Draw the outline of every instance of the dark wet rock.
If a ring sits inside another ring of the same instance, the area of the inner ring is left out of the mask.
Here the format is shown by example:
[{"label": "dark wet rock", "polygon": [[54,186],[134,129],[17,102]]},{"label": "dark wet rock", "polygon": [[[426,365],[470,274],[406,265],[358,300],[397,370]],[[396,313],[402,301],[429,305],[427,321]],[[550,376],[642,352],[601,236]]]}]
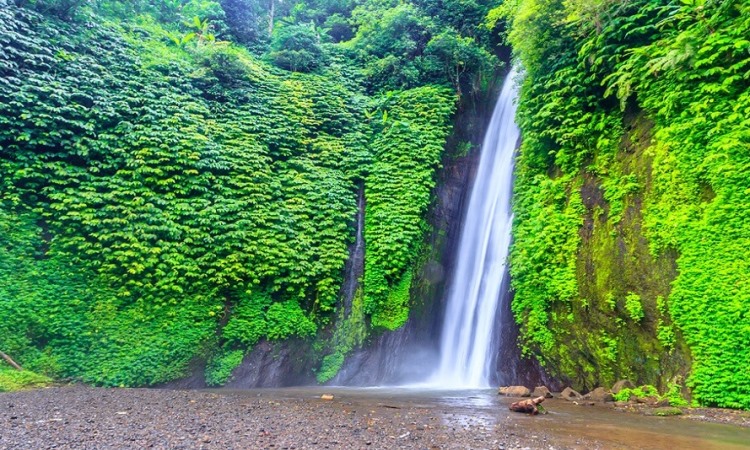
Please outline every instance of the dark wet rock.
[{"label": "dark wet rock", "polygon": [[529,397],[531,394],[531,390],[523,386],[507,386],[498,388],[498,394],[501,395],[516,397]]},{"label": "dark wet rock", "polygon": [[569,401],[578,401],[583,400],[583,396],[578,392],[569,387],[567,387],[560,393],[560,398],[562,398]]},{"label": "dark wet rock", "polygon": [[584,399],[589,400],[596,402],[611,402],[614,400],[613,396],[609,391],[602,387],[598,387],[584,396]]},{"label": "dark wet rock", "polygon": [[624,380],[620,380],[615,383],[612,388],[611,391],[614,395],[618,393],[624,389],[634,389],[635,387],[634,383],[629,380],[625,379]]},{"label": "dark wet rock", "polygon": [[533,397],[539,397],[541,396],[547,398],[553,398],[553,394],[550,391],[546,386],[537,386],[534,390],[531,395]]},{"label": "dark wet rock", "polygon": [[232,373],[230,380],[226,383],[226,387],[245,389],[263,387],[280,387],[298,385],[311,385],[315,383],[313,362],[308,356],[311,352],[310,343],[302,340],[291,339],[281,342],[260,341],[243,360],[241,364]]}]

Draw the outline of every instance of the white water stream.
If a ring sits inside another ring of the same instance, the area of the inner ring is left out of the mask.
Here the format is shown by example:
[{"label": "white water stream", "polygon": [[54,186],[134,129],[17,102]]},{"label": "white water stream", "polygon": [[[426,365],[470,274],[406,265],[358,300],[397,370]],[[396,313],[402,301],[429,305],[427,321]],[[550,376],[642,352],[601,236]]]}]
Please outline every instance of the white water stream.
[{"label": "white water stream", "polygon": [[516,109],[515,102],[517,91],[515,84],[515,70],[511,70],[505,81],[482,145],[480,162],[465,218],[459,245],[455,272],[449,294],[440,347],[440,363],[428,384],[438,387],[453,388],[478,388],[489,387],[494,335],[503,331],[497,329],[497,310],[505,288],[503,281],[511,236],[512,213],[510,206],[512,191],[513,162],[520,131],[514,121]]}]

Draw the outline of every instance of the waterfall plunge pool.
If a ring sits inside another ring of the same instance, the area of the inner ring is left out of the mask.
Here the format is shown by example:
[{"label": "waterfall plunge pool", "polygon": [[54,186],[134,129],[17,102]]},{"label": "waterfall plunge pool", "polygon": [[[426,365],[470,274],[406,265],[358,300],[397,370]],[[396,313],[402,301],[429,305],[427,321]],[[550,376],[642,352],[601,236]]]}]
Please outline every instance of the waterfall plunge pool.
[{"label": "waterfall plunge pool", "polygon": [[[656,450],[671,449],[720,450],[750,449],[750,427],[693,420],[688,416],[656,417],[618,410],[607,404],[589,406],[577,405],[561,399],[548,399],[543,403],[549,414],[534,416],[510,412],[507,408],[515,399],[498,396],[495,389],[459,390],[445,390],[405,387],[380,387],[362,388],[340,387],[296,387],[290,388],[241,390],[217,389],[210,392],[228,396],[255,397],[269,401],[282,400],[302,400],[306,402],[320,402],[326,405],[369,414],[377,421],[400,421],[407,430],[409,422],[439,425],[448,429],[469,431],[484,439],[475,448],[515,448],[511,446],[491,445],[495,439],[509,434],[518,438],[522,443],[520,448],[538,449],[652,449]],[[335,399],[328,401],[320,399],[323,394],[333,395]]]}]

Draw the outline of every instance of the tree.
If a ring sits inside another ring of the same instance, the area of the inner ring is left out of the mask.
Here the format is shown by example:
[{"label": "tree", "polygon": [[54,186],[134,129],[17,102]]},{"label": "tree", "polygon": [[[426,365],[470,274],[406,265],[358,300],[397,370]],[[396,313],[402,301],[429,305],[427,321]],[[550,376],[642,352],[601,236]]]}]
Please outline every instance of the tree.
[{"label": "tree", "polygon": [[471,38],[463,37],[452,31],[446,31],[431,39],[425,51],[425,71],[436,76],[444,75],[452,83],[460,95],[462,91],[462,86],[469,84],[472,92],[479,90],[481,78],[484,73],[491,72],[496,62],[494,57],[488,51],[481,47]]},{"label": "tree", "polygon": [[256,44],[268,40],[268,35],[264,26],[263,28],[263,9],[258,0],[220,0],[220,3],[226,14],[226,21],[232,34],[237,42],[244,44]]},{"label": "tree", "polygon": [[306,25],[293,25],[279,28],[273,37],[271,45],[271,52],[269,55],[274,64],[284,69],[299,72],[309,72],[319,67],[324,55],[320,43],[319,36],[312,26]]}]

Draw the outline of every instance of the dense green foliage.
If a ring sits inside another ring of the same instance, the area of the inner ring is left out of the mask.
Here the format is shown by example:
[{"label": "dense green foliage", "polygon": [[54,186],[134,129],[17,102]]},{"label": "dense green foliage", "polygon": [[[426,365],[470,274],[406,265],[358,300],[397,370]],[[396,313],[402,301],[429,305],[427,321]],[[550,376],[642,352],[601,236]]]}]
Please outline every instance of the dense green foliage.
[{"label": "dense green foliage", "polygon": [[688,402],[682,397],[680,383],[672,382],[667,385],[667,390],[661,395],[653,385],[645,385],[633,388],[626,388],[613,395],[614,401],[626,401],[651,398],[658,401],[667,400],[670,406],[679,407],[688,406]]},{"label": "dense green foliage", "polygon": [[[493,60],[468,22],[442,27],[460,46],[454,55],[473,54],[473,60],[451,61],[452,47],[442,43],[428,67],[402,86],[370,76],[366,62],[411,45],[410,34],[395,36],[367,30],[374,16],[397,14],[404,7],[421,22],[427,14],[417,3],[328,1],[258,2],[251,0],[17,1],[0,0],[0,225],[0,348],[37,373],[106,385],[150,385],[186,376],[195,363],[207,362],[206,382],[222,385],[259,340],[332,339],[320,379],[333,377],[347,353],[363,342],[370,326],[396,328],[407,319],[412,269],[427,227],[424,221],[460,87],[470,72],[475,81],[494,70]],[[338,316],[339,292],[361,185],[367,196],[365,281],[355,312],[333,336],[323,330]],[[421,62],[427,48],[422,46],[408,57]],[[424,45],[437,33],[438,23],[431,23]],[[365,42],[386,46],[386,52],[360,46]]]},{"label": "dense green foliage", "polygon": [[[517,168],[515,242],[512,252],[512,273],[516,295],[513,309],[521,326],[525,350],[537,353],[557,375],[585,384],[610,382],[614,377],[635,375],[645,382],[665,384],[677,371],[668,358],[688,354],[680,342],[687,344],[692,361],[687,387],[700,404],[750,408],[750,289],[746,249],[750,243],[750,96],[747,88],[750,75],[750,7],[746,2],[730,0],[591,2],[554,0],[509,1],[489,16],[509,19],[509,40],[526,71],[519,114],[524,140]],[[588,340],[571,349],[570,339]],[[593,381],[582,373],[596,373]],[[669,266],[676,258],[676,271]]]},{"label": "dense green foliage", "polygon": [[[440,162],[442,145],[449,131],[445,124],[453,111],[451,94],[448,89],[425,87],[386,97],[382,105],[382,128],[377,134],[372,146],[376,160],[367,178],[366,187],[367,208],[365,218],[365,241],[369,243],[365,269],[365,311],[373,315],[373,325],[394,329],[402,325],[407,319],[411,274],[405,271],[413,261],[426,226],[422,221],[434,184],[433,170]],[[393,173],[403,173],[403,177],[393,177]],[[390,286],[395,286],[393,291],[389,293]]]}]

